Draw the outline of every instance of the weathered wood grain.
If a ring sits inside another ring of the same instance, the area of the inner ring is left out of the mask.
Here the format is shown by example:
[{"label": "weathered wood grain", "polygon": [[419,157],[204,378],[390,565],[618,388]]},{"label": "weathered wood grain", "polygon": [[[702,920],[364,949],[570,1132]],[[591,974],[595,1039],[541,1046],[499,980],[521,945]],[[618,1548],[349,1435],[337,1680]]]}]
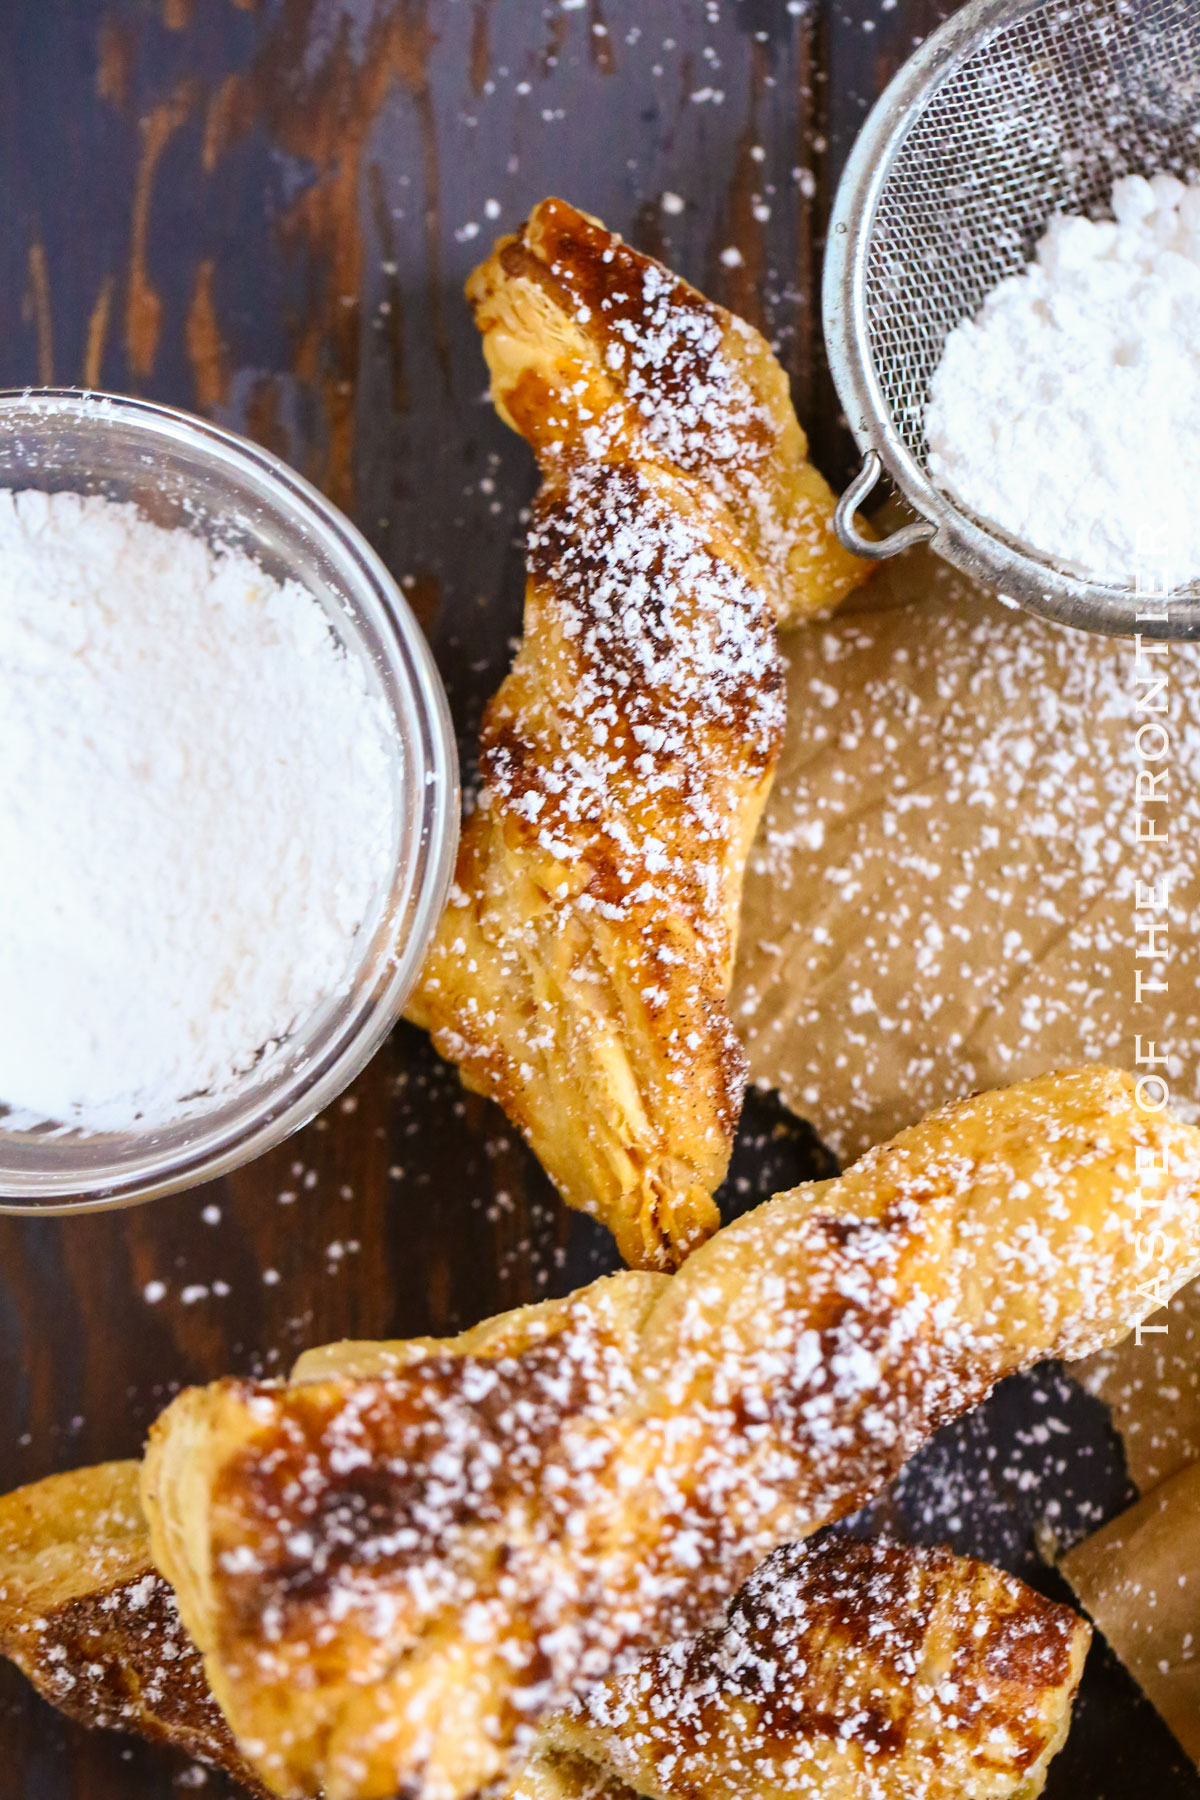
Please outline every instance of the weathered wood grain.
[{"label": "weathered wood grain", "polygon": [[[489,239],[552,190],[591,210],[764,328],[779,346],[820,459],[836,478],[851,464],[819,348],[819,233],[841,162],[869,100],[946,8],[934,0],[585,0],[9,0],[0,13],[0,384],[87,382],[192,407],[251,435],[297,464],[355,517],[402,580],[438,655],[468,757],[481,706],[505,667],[522,597],[519,511],[534,484],[529,455],[483,405],[484,370],[460,285]],[[149,1420],[178,1385],[229,1371],[281,1370],[301,1347],[337,1336],[444,1330],[583,1279],[610,1265],[606,1237],[563,1210],[497,1113],[464,1094],[418,1033],[402,1027],[345,1099],[288,1144],[228,1181],[141,1209],[65,1221],[0,1219],[0,1488],[80,1462],[136,1453]],[[1018,1384],[918,1470],[887,1513],[892,1526],[1029,1566],[1038,1503],[1111,1509],[1122,1499],[1122,1473],[1102,1416],[1070,1399],[1072,1466],[1019,1482],[1048,1400],[1035,1383]],[[66,1726],[8,1671],[0,1672],[0,1800],[162,1800],[198,1778],[171,1758]],[[1195,1798],[1200,1788],[1117,1670],[1097,1664],[1054,1794]],[[735,1207],[821,1166],[812,1142],[752,1106],[729,1190]]]}]

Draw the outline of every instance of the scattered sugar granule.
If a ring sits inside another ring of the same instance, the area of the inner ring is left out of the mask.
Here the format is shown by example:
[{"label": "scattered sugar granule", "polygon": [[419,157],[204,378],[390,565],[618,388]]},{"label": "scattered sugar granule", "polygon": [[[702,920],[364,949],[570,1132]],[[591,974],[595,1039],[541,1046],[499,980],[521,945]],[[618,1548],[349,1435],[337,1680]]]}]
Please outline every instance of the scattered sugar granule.
[{"label": "scattered sugar granule", "polygon": [[1052,219],[1030,266],[996,286],[977,315],[951,332],[933,381],[925,423],[933,478],[971,511],[1055,560],[1101,580],[1162,591],[1200,576],[1200,187],[1162,175],[1122,179],[1112,188],[1112,220],[1060,215]]},{"label": "scattered sugar granule", "polygon": [[223,1088],[348,980],[355,934],[379,906],[393,851],[395,749],[384,701],[372,692],[360,660],[338,645],[320,603],[297,582],[277,583],[246,555],[149,522],[132,506],[97,497],[0,490],[0,1099],[17,1112],[96,1130],[176,1117],[187,1098]]}]

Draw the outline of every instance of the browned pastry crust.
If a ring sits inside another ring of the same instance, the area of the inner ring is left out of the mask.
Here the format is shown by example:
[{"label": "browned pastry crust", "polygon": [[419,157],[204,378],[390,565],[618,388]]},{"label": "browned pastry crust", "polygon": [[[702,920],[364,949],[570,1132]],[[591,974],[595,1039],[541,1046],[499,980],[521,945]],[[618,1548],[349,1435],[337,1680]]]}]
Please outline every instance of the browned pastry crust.
[{"label": "browned pastry crust", "polygon": [[84,1725],[114,1728],[173,1745],[195,1758],[229,1771],[255,1795],[270,1794],[242,1756],[210,1691],[199,1654],[180,1621],[172,1590],[153,1565],[138,1493],[139,1465],[129,1460],[51,1477],[0,1499],[0,1653],[13,1661],[47,1700]]},{"label": "browned pastry crust", "polygon": [[529,441],[544,473],[578,461],[627,461],[666,466],[693,477],[726,507],[761,575],[775,620],[785,628],[835,605],[864,578],[865,565],[841,548],[832,528],[835,495],[808,459],[808,443],[794,413],[785,374],[762,336],[744,321],[709,300],[666,267],[632,248],[597,221],[556,198],[539,204],[515,236],[503,238],[468,282],[492,379],[492,398],[502,418]]},{"label": "browned pastry crust", "polygon": [[[406,1793],[450,1800],[507,1776],[546,1716],[612,1673],[620,1658],[711,1624],[755,1564],[778,1542],[804,1538],[876,1492],[933,1429],[980,1399],[998,1378],[1048,1354],[1072,1357],[1117,1338],[1200,1267],[1200,1132],[1139,1110],[1127,1076],[1093,1067],[964,1101],[881,1146],[841,1178],[778,1197],[702,1246],[674,1277],[624,1274],[441,1347],[350,1347],[346,1377],[328,1355],[285,1389],[232,1380],[181,1395],[153,1429],[142,1485],[156,1563],[172,1583],[220,1703],[253,1765],[285,1793],[323,1784],[333,1800]],[[1138,1221],[1150,1215],[1157,1229],[1148,1273]],[[1168,1174],[1138,1171],[1138,1150],[1170,1163]]]},{"label": "browned pastry crust", "polygon": [[530,533],[523,644],[482,725],[480,801],[464,831],[452,895],[408,1011],[473,1087],[495,1098],[522,1129],[567,1202],[606,1221],[631,1266],[672,1267],[720,1222],[711,1196],[725,1172],[745,1084],[745,1059],[727,1012],[744,862],[769,788],[784,729],[775,620],[830,604],[858,580],[862,566],[839,549],[830,528],[834,497],[810,465],[782,372],[759,335],[575,209],[550,199],[476,271],[469,284],[500,414],[532,443],[544,477]]},{"label": "browned pastry crust", "polygon": [[[658,1652],[593,1690],[571,1712],[552,1719],[503,1800],[737,1800],[750,1791],[766,1800],[1010,1800],[1040,1792],[1048,1762],[1065,1735],[1090,1632],[1081,1620],[996,1570],[938,1551],[830,1537],[815,1546],[787,1546],[758,1567],[719,1628]],[[239,1755],[207,1687],[200,1658],[179,1622],[169,1587],[154,1569],[136,1495],[136,1465],[127,1462],[55,1477],[0,1500],[0,1652],[14,1657],[46,1697],[82,1724],[128,1730],[229,1770],[254,1793],[270,1795]]]},{"label": "browned pastry crust", "polygon": [[[655,1800],[907,1800],[1026,1800],[1042,1791],[1049,1763],[1065,1739],[1091,1631],[1070,1609],[1049,1602],[1009,1575],[942,1550],[828,1537],[816,1544],[785,1546],[760,1565],[735,1600],[722,1626],[661,1650],[593,1690],[546,1729],[547,1747],[623,1780],[629,1792]],[[526,1778],[518,1776],[512,1800],[525,1800]]]}]

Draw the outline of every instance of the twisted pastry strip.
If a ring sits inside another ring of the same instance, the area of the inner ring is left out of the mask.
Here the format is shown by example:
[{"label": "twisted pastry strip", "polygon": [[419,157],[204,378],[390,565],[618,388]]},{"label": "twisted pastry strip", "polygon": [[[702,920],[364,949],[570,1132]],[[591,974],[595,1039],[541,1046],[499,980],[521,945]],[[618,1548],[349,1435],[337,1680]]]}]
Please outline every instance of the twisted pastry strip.
[{"label": "twisted pastry strip", "polygon": [[[720,1628],[656,1653],[588,1694],[584,1703],[548,1722],[534,1753],[507,1790],[504,1800],[636,1800],[737,1800],[750,1790],[768,1800],[1010,1800],[1039,1793],[1048,1762],[1063,1740],[1090,1633],[1084,1622],[998,1571],[941,1551],[834,1538],[777,1552],[755,1571]],[[206,1685],[201,1659],[178,1619],[171,1590],[153,1566],[137,1499],[137,1464],[122,1462],[50,1478],[0,1500],[0,1646],[52,1703],[84,1725],[126,1729],[226,1769],[256,1795],[270,1793],[241,1757]]]},{"label": "twisted pastry strip", "polygon": [[783,706],[775,617],[830,604],[861,572],[831,536],[832,494],[809,464],[782,372],[759,335],[562,201],[544,201],[516,238],[505,239],[469,283],[500,414],[534,446],[544,478],[530,533],[523,645],[483,721],[480,805],[465,827],[451,898],[408,1010],[471,1086],[498,1100],[526,1136],[567,1202],[606,1221],[629,1265],[670,1268],[720,1223],[712,1197],[726,1170],[745,1083],[745,1059],[726,1010],[744,865],[782,744]]},{"label": "twisted pastry strip", "polygon": [[865,565],[841,547],[832,529],[835,496],[808,458],[808,441],[794,413],[786,375],[762,336],[743,320],[710,301],[671,271],[559,199],[540,203],[516,235],[502,239],[468,283],[491,375],[493,400],[501,417],[531,444],[543,474],[553,477],[573,462],[628,461],[666,467],[693,478],[726,508],[761,578],[774,620],[785,628],[832,608],[864,577]]},{"label": "twisted pastry strip", "polygon": [[[621,1657],[710,1623],[764,1553],[846,1514],[885,1483],[931,1430],[979,1400],[1000,1377],[1045,1356],[1075,1357],[1119,1337],[1200,1267],[1200,1132],[1139,1110],[1126,1076],[1092,1067],[963,1101],[870,1153],[844,1177],[777,1197],[699,1249],[674,1277],[627,1273],[441,1345],[360,1347],[303,1360],[287,1389],[231,1380],[181,1395],[153,1428],[142,1485],[156,1563],[171,1582],[218,1699],[244,1750],[269,1783],[290,1794],[319,1782],[334,1800],[405,1793],[451,1800],[504,1776],[548,1714],[611,1673]],[[1145,1218],[1155,1228],[1153,1281],[1138,1257]]]},{"label": "twisted pastry strip", "polygon": [[153,1742],[168,1743],[208,1764],[226,1769],[255,1795],[271,1796],[240,1753],[206,1682],[202,1661],[182,1625],[170,1587],[154,1567],[138,1493],[139,1465],[127,1460],[56,1475],[0,1498],[0,1653],[13,1661],[46,1699],[79,1724],[132,1732]]},{"label": "twisted pastry strip", "polygon": [[[828,1537],[815,1545],[788,1545],[762,1563],[735,1599],[722,1626],[649,1655],[628,1672],[609,1679],[545,1728],[548,1751],[625,1783],[627,1793],[659,1800],[937,1800],[1030,1800],[1042,1791],[1049,1763],[1065,1739],[1091,1632],[1069,1609],[1050,1604],[1010,1576],[943,1551]],[[537,1800],[532,1775],[546,1752],[515,1780],[512,1800]]]}]

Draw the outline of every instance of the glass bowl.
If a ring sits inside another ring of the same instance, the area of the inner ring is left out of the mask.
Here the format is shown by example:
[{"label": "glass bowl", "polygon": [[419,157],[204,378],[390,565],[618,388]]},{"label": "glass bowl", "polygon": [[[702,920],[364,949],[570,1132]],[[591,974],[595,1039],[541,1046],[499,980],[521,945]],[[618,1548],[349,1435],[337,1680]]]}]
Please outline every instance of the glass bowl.
[{"label": "glass bowl", "polygon": [[368,680],[395,720],[394,853],[389,881],[355,940],[349,981],[259,1062],[218,1094],[189,1102],[172,1121],[123,1131],[93,1131],[31,1121],[0,1103],[0,1212],[70,1212],[129,1204],[198,1184],[244,1164],[284,1139],[332,1101],[363,1068],[394,1024],[414,982],[444,902],[454,861],[459,811],[456,753],[444,691],[423,635],[396,585],[360,533],[308,483],[274,456],[193,416],[135,399],[70,391],[0,392],[0,488],[78,491],[133,503],[157,525],[180,526],[248,553],[277,579],[295,578],[319,600],[347,653],[362,659]]}]

